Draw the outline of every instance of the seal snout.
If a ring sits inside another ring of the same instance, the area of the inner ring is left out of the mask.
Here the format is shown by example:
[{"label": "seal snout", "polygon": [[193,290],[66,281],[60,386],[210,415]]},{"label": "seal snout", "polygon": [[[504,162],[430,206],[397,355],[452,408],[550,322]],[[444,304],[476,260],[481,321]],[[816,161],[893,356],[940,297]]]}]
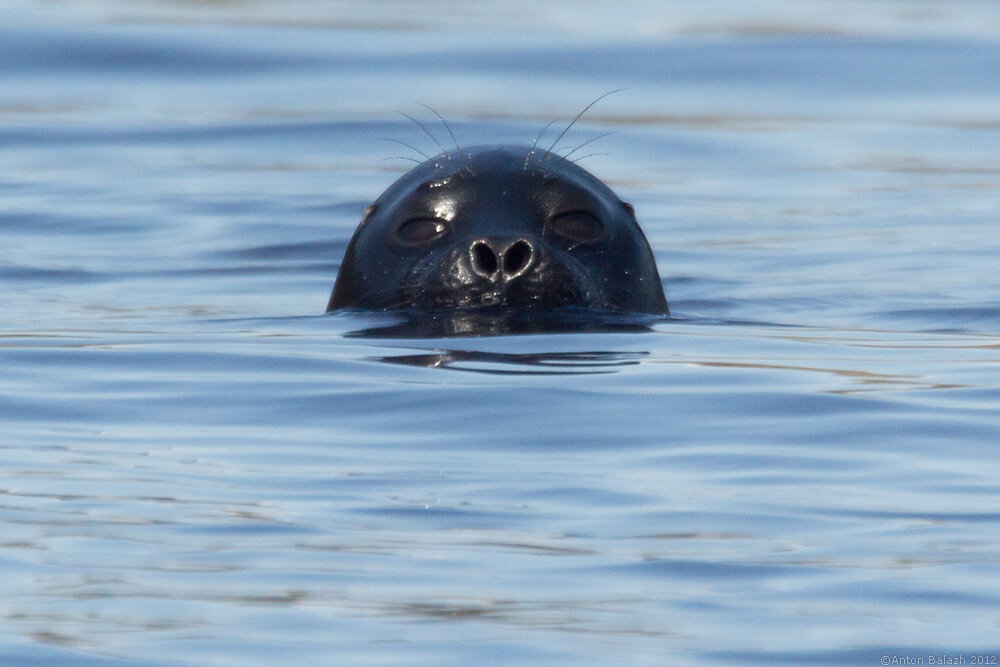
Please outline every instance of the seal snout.
[{"label": "seal snout", "polygon": [[469,251],[469,258],[471,269],[476,275],[497,283],[506,283],[523,275],[531,268],[534,257],[534,250],[532,244],[527,240],[522,238],[511,241],[488,238],[476,239],[471,245]]}]

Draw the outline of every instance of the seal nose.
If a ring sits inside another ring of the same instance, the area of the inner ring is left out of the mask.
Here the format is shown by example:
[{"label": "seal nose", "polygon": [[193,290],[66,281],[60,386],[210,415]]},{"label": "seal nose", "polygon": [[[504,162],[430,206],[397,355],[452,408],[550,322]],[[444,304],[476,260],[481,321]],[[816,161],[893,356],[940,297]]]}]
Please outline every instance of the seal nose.
[{"label": "seal nose", "polygon": [[481,277],[497,281],[510,281],[524,274],[531,265],[533,257],[533,247],[526,239],[518,239],[505,245],[491,239],[479,239],[472,243],[469,254],[472,271]]},{"label": "seal nose", "polygon": [[499,261],[495,252],[491,246],[485,241],[480,240],[473,243],[470,250],[470,255],[471,265],[473,272],[482,277],[487,278],[493,277],[499,267]]}]

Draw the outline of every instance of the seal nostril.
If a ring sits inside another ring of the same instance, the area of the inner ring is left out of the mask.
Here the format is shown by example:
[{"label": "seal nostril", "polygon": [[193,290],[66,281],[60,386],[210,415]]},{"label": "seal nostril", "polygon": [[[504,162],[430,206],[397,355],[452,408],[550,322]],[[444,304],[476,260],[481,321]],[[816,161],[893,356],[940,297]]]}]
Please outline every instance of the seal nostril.
[{"label": "seal nostril", "polygon": [[481,241],[477,241],[472,246],[470,250],[471,265],[474,272],[483,277],[491,277],[497,270],[499,265],[497,256],[489,245]]},{"label": "seal nostril", "polygon": [[503,256],[503,272],[509,278],[517,276],[527,268],[531,261],[532,255],[532,247],[526,240],[519,240],[508,247]]}]

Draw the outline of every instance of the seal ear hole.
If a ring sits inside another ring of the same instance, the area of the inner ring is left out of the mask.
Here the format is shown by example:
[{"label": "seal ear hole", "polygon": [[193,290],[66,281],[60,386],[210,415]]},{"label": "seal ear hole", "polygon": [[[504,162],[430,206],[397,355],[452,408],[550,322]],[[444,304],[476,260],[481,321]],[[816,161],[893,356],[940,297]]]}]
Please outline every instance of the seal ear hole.
[{"label": "seal ear hole", "polygon": [[583,210],[574,210],[556,215],[546,223],[545,229],[573,242],[585,244],[597,242],[605,236],[605,226],[594,214]]},{"label": "seal ear hole", "polygon": [[635,213],[634,208],[631,204],[626,202],[622,202],[623,207],[628,213],[634,217]]},{"label": "seal ear hole", "polygon": [[398,225],[393,232],[394,240],[403,245],[413,247],[421,246],[432,242],[445,234],[449,230],[446,221],[434,218],[411,218]]}]

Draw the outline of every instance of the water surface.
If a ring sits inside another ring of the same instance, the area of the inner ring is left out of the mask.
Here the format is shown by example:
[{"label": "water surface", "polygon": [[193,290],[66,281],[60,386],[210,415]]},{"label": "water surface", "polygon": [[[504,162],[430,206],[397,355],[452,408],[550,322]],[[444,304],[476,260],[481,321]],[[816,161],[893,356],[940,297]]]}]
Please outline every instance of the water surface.
[{"label": "water surface", "polygon": [[[0,33],[0,305],[5,316],[0,334],[0,664],[284,664],[309,660],[347,664],[876,664],[882,656],[996,655],[1000,646],[1000,305],[1000,157],[1000,13],[991,2],[921,2],[789,3],[642,3],[630,17],[602,2],[491,9],[442,2],[205,4],[80,2],[57,5],[20,0]],[[635,326],[473,337],[415,328],[388,314],[322,313],[342,255],[363,208],[411,164],[394,138],[434,152],[433,142],[396,110],[418,115],[444,142],[447,135],[420,103],[434,105],[464,144],[528,142],[554,117],[565,123],[596,96],[618,87],[567,134],[567,148],[609,131],[583,163],[635,206],[657,258],[674,317]]]}]

